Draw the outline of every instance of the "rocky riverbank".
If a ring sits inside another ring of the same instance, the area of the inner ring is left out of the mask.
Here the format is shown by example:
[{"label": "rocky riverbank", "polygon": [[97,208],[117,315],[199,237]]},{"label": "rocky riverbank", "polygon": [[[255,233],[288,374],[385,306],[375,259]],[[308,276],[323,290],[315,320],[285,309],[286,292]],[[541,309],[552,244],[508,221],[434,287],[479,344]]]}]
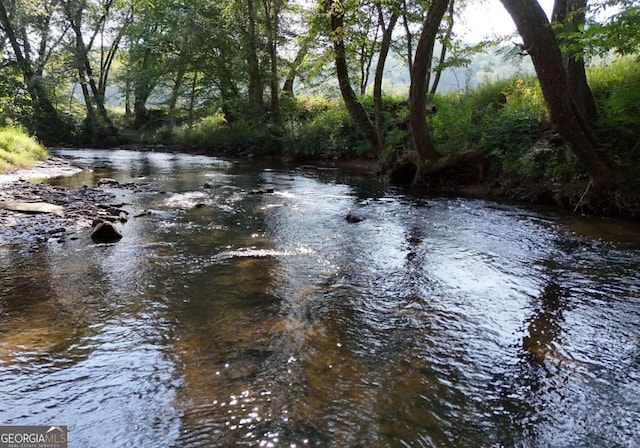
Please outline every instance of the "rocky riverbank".
[{"label": "rocky riverbank", "polygon": [[85,187],[80,189],[70,189],[32,181],[34,180],[74,174],[82,170],[71,165],[63,159],[52,157],[28,170],[21,170],[6,174],[0,175],[0,245],[29,244],[51,241],[63,242],[68,239],[78,239],[84,232],[88,238],[88,230],[97,221],[105,220],[110,221],[125,220],[127,212],[120,208],[121,204],[114,204],[115,195],[100,188]]}]

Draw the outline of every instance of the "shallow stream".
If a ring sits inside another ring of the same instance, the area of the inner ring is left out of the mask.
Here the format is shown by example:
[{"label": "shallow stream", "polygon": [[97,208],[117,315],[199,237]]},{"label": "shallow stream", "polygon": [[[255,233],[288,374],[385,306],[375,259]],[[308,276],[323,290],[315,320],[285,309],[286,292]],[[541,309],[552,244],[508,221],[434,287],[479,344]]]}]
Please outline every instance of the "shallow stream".
[{"label": "shallow stream", "polygon": [[[310,167],[286,168],[188,155],[126,151],[62,150],[55,153],[88,170],[53,182],[78,188],[106,177],[141,185],[140,190],[111,189],[132,215],[118,244],[96,244],[86,235],[33,248],[0,245],[0,299],[5,312],[0,321],[0,425],[68,425],[69,447],[515,447],[640,447],[640,226],[472,199],[423,197],[377,184],[371,175]],[[366,219],[350,224],[344,217],[351,211]]]}]

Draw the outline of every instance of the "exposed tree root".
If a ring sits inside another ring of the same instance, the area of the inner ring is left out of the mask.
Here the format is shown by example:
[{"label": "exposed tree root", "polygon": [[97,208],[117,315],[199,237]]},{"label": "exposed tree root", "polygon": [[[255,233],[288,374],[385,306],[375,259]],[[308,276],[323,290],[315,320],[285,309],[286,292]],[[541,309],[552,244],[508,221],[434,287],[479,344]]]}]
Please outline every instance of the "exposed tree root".
[{"label": "exposed tree root", "polygon": [[[443,157],[425,170],[426,175],[420,184],[434,191],[446,192],[468,196],[482,197],[496,200],[505,199],[540,205],[553,205],[575,213],[605,216],[617,216],[634,220],[640,220],[640,189],[627,186],[599,188],[587,179],[577,179],[569,183],[546,178],[521,176],[517,177],[505,176],[488,170],[489,164],[487,157],[476,151],[464,151]],[[415,184],[414,179],[416,171],[416,158],[414,152],[405,152],[393,162],[382,166],[382,177],[389,183],[406,185]]]}]

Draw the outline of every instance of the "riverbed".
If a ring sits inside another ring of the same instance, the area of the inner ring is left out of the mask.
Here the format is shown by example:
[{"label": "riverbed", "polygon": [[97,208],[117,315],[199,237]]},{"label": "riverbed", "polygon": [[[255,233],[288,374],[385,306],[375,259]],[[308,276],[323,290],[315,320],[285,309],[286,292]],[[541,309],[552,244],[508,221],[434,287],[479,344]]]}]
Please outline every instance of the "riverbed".
[{"label": "riverbed", "polygon": [[[122,240],[108,244],[92,242],[88,230],[63,241],[43,241],[38,245],[0,244],[0,425],[67,425],[70,447],[362,447],[512,447],[639,447],[640,441],[640,227],[632,223],[474,199],[433,197],[379,184],[371,174],[310,166],[290,167],[183,154],[95,150],[59,150],[54,153],[83,169],[79,173],[47,181],[68,188],[95,187],[101,178],[146,186],[138,192],[113,185],[104,189],[134,217],[122,226]],[[348,213],[362,218],[361,222],[348,222]]]}]

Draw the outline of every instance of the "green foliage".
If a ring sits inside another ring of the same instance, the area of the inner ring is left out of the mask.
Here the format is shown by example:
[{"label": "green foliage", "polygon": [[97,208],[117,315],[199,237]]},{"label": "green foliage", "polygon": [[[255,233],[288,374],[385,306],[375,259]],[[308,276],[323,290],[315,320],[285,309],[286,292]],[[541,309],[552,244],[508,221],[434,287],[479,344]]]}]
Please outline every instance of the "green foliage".
[{"label": "green foliage", "polygon": [[[429,120],[436,148],[442,155],[466,149],[480,150],[490,157],[494,172],[501,172],[509,176],[569,180],[584,173],[567,147],[559,141],[550,123],[540,89],[535,77],[507,79],[489,83],[461,92],[449,92],[432,99],[438,110]],[[614,60],[610,63],[591,67],[588,72],[589,81],[600,115],[597,131],[607,153],[607,158],[613,161],[626,178],[640,182],[640,99],[640,66],[632,56]]]},{"label": "green foliage", "polygon": [[16,71],[9,68],[0,69],[0,126],[10,125],[13,123],[28,123],[33,113],[33,109],[31,100],[22,83],[20,75]]},{"label": "green foliage", "polygon": [[5,172],[15,168],[25,168],[30,166],[36,161],[45,159],[47,155],[45,148],[34,139],[28,136],[22,128],[18,127],[6,127],[0,129],[0,172]]},{"label": "green foliage", "polygon": [[205,150],[232,154],[240,152],[249,151],[256,153],[270,153],[278,150],[280,146],[280,139],[277,130],[262,123],[252,123],[243,120],[236,122],[231,126],[227,123],[222,114],[215,114],[200,120],[191,128],[185,126],[168,132],[166,128],[159,130],[160,136],[164,131],[164,138],[161,139],[163,143],[176,144],[181,146],[194,147]]},{"label": "green foliage", "polygon": [[443,155],[466,149],[484,150],[499,158],[516,158],[517,148],[531,143],[538,135],[542,121],[546,119],[546,111],[540,90],[534,78],[513,78],[486,83],[474,89],[469,89],[463,92],[449,92],[432,100],[438,111],[430,120],[434,141],[439,152]]},{"label": "green foliage", "polygon": [[203,118],[190,128],[185,125],[161,136],[162,129],[156,134],[161,142],[232,154],[249,151],[260,154],[283,153],[326,158],[360,156],[367,155],[368,147],[362,136],[353,124],[341,101],[332,101],[316,97],[314,98],[282,98],[280,123],[274,123],[264,120],[252,120],[246,117],[241,117],[230,125],[221,112]]},{"label": "green foliage", "polygon": [[486,83],[473,89],[469,89],[463,92],[449,92],[443,95],[437,95],[433,100],[438,112],[429,119],[435,144],[440,154],[444,155],[470,149],[482,152],[491,159],[493,170],[511,176],[568,176],[575,166],[575,162],[566,148],[553,146],[548,141],[552,135],[549,131],[548,116],[539,85],[534,77],[516,77]]},{"label": "green foliage", "polygon": [[623,57],[615,60],[607,64],[600,64],[590,67],[587,74],[590,86],[595,100],[600,110],[606,111],[607,107],[607,103],[612,96],[628,90],[640,85],[640,65],[635,57]]},{"label": "green foliage", "polygon": [[640,67],[634,57],[625,57],[616,60],[606,66],[593,67],[588,74],[593,93],[600,112],[599,127],[600,138],[607,143],[608,156],[624,174],[626,178],[640,182]]},{"label": "green foliage", "polygon": [[449,154],[464,149],[470,149],[478,146],[473,142],[478,142],[480,138],[480,129],[472,123],[475,109],[475,98],[467,92],[466,94],[458,92],[452,91],[442,95],[436,95],[432,101],[437,109],[436,114],[429,118],[429,123],[431,128],[432,136],[438,152],[442,155]]},{"label": "green foliage", "polygon": [[331,157],[358,156],[364,155],[369,151],[366,142],[351,120],[342,102],[331,102],[324,100],[301,100],[297,108],[304,112],[295,119],[287,123],[286,151],[293,154],[299,154],[312,156]]},{"label": "green foliage", "polygon": [[488,115],[483,119],[481,145],[490,151],[490,154],[498,160],[505,171],[517,174],[525,174],[529,170],[528,159],[523,155],[542,137],[542,124],[546,119],[546,110],[540,89],[535,80],[531,79],[526,80],[518,79],[512,86],[504,91],[505,103],[495,114]]},{"label": "green foliage", "polygon": [[[630,55],[637,54],[640,49],[640,7],[635,0],[601,0],[593,2],[590,7],[592,13],[584,30],[572,37],[580,39],[581,46],[586,48],[588,54],[595,55],[607,55],[611,50],[620,55]],[[612,7],[615,12],[605,21],[598,21],[598,13],[607,13]]]}]

